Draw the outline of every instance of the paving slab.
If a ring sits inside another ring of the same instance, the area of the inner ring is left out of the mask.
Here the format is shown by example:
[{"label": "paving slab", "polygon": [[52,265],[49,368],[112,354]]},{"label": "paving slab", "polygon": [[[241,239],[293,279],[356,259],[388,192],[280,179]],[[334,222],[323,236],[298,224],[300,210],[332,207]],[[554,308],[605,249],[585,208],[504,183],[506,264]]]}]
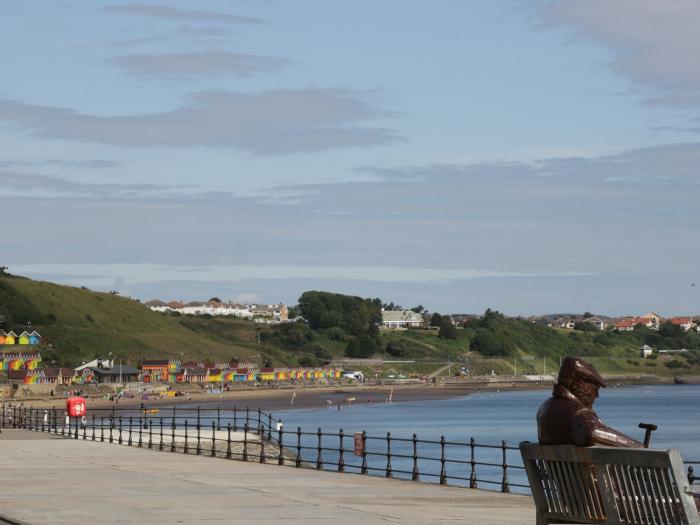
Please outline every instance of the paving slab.
[{"label": "paving slab", "polygon": [[283,521],[287,524],[329,523],[338,524],[438,524],[519,525],[535,523],[535,509],[530,497],[431,484],[230,460],[157,451],[89,441],[52,438],[47,434],[6,429],[0,436],[0,517],[12,522],[31,524],[70,524],[99,522],[105,524],[150,523],[264,524]]}]

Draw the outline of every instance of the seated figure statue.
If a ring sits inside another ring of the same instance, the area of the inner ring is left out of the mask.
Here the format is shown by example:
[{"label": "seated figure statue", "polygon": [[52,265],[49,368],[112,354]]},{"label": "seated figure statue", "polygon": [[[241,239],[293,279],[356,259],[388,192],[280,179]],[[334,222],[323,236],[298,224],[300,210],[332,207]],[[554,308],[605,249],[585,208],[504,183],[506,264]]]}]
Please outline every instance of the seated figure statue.
[{"label": "seated figure statue", "polygon": [[618,431],[606,426],[600,419],[592,408],[600,388],[606,386],[598,371],[590,364],[582,359],[574,357],[565,357],[559,371],[558,380],[553,389],[552,397],[542,404],[537,413],[539,443],[552,445],[571,444],[582,446],[598,445],[643,448],[643,444]]}]

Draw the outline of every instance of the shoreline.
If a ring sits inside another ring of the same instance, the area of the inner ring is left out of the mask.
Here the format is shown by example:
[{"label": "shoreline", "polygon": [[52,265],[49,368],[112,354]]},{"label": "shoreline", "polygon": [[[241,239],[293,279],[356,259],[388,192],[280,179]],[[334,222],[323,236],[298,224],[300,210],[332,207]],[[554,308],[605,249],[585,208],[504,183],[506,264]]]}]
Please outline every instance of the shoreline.
[{"label": "shoreline", "polygon": [[[137,409],[142,406],[151,407],[182,405],[213,405],[247,407],[266,411],[317,408],[340,404],[347,404],[350,397],[354,403],[385,403],[391,395],[391,402],[425,401],[460,397],[475,393],[486,392],[537,390],[548,390],[552,388],[553,378],[536,381],[523,381],[516,378],[502,380],[449,381],[439,385],[421,383],[405,384],[351,384],[305,387],[286,385],[276,388],[256,388],[234,389],[217,394],[209,394],[200,390],[189,392],[189,399],[184,396],[147,399],[135,398],[123,398],[118,401],[87,397],[88,410],[101,410],[114,408]],[[67,397],[36,396],[24,399],[3,399],[2,403],[38,408],[64,408]],[[606,377],[610,386],[673,384],[673,378],[650,377],[637,377]],[[689,383],[697,383],[699,378],[690,378]]]}]

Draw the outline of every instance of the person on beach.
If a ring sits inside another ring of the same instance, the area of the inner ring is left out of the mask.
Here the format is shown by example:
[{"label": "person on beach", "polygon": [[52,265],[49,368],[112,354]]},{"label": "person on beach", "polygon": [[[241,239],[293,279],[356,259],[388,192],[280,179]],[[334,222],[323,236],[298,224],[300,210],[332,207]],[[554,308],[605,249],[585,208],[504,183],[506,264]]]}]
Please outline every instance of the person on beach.
[{"label": "person on beach", "polygon": [[604,424],[592,408],[595,401],[599,396],[599,389],[606,386],[598,371],[589,363],[577,357],[567,357],[563,360],[558,376],[558,380],[553,389],[552,397],[539,408],[537,415],[538,435],[540,443],[553,445],[570,444],[581,446],[603,445],[608,446],[643,448],[643,444]]}]

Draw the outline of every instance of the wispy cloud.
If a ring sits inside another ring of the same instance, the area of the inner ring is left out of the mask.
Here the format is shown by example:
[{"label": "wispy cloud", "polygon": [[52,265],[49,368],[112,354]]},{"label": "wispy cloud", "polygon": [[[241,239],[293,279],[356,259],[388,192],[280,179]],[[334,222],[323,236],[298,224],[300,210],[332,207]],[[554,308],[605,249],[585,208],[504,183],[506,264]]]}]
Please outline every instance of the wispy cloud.
[{"label": "wispy cloud", "polygon": [[570,0],[541,2],[539,14],[545,26],[565,27],[586,38],[609,48],[612,52],[610,67],[617,73],[629,79],[636,85],[651,89],[656,94],[651,97],[652,102],[686,107],[690,104],[697,108],[700,100],[700,70],[696,66],[695,58],[700,47],[700,3],[690,0],[670,2],[660,2],[656,0]]},{"label": "wispy cloud", "polygon": [[112,63],[132,73],[143,76],[178,78],[185,77],[224,75],[250,76],[256,73],[274,71],[279,70],[290,62],[286,59],[259,55],[210,50],[194,53],[135,54],[115,57],[111,59]]},{"label": "wispy cloud", "polygon": [[360,122],[393,117],[393,113],[379,108],[372,100],[372,94],[341,89],[309,89],[305,90],[281,90],[250,94],[230,91],[211,91],[191,94],[188,105],[167,112],[137,115],[103,116],[84,114],[65,108],[35,105],[0,98],[0,121],[20,127],[39,137],[79,140],[137,148],[150,147],[179,147],[196,146],[237,149],[260,155],[273,155],[325,150],[339,148],[376,146],[398,141],[402,138],[390,129],[356,125]]},{"label": "wispy cloud", "polygon": [[135,3],[133,4],[103,7],[107,11],[139,16],[162,19],[169,19],[193,21],[216,22],[228,24],[255,24],[264,22],[261,19],[237,15],[197,10],[185,10],[166,6],[151,4]]}]

